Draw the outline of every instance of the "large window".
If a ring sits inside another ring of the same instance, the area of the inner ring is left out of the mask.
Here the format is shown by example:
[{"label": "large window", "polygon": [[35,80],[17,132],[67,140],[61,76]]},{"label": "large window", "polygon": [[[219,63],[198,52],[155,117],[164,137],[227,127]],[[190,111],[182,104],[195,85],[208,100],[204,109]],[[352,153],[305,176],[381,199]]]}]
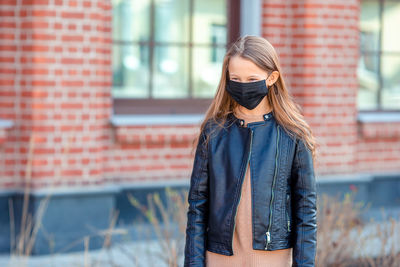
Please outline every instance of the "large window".
[{"label": "large window", "polygon": [[207,105],[215,93],[221,73],[222,62],[226,49],[228,37],[227,15],[228,3],[224,0],[113,0],[113,86],[114,112],[119,114],[128,113],[181,113],[204,112]]},{"label": "large window", "polygon": [[360,36],[360,55],[358,67],[358,75],[359,79],[358,106],[359,110],[373,110],[375,111],[400,110],[400,36],[399,32],[400,22],[400,1],[390,0],[361,0]]}]

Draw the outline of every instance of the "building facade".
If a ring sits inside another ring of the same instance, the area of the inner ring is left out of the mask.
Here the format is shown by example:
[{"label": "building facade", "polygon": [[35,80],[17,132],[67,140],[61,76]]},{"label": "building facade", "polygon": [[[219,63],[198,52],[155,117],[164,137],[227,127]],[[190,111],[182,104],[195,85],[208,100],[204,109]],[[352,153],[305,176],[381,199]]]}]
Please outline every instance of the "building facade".
[{"label": "building facade", "polygon": [[[16,215],[21,209],[21,195],[29,185],[33,213],[45,194],[52,193],[54,201],[49,206],[48,229],[60,235],[61,243],[68,240],[55,225],[65,220],[65,215],[60,215],[60,206],[69,219],[68,223],[82,229],[82,217],[95,222],[96,226],[106,228],[109,210],[126,205],[124,191],[147,192],[167,186],[188,186],[193,160],[192,143],[208,105],[215,92],[226,47],[240,35],[251,34],[264,36],[275,46],[280,58],[288,88],[298,102],[319,143],[316,165],[316,175],[322,189],[338,183],[358,185],[364,198],[371,199],[373,183],[384,180],[379,192],[384,196],[391,187],[400,185],[400,39],[396,29],[400,22],[400,2],[390,0],[333,1],[221,0],[215,1],[185,0],[7,0],[0,3],[0,200],[2,214],[8,214],[11,208]],[[0,251],[9,251],[9,216],[1,216]],[[383,205],[395,200],[393,204],[400,204],[400,196],[394,192],[386,201],[376,197],[376,202]],[[44,253],[49,251],[38,239],[34,253]],[[69,234],[77,238],[86,230]],[[132,219],[132,215],[121,214],[121,218]],[[14,199],[14,205],[10,206],[9,199]]]}]

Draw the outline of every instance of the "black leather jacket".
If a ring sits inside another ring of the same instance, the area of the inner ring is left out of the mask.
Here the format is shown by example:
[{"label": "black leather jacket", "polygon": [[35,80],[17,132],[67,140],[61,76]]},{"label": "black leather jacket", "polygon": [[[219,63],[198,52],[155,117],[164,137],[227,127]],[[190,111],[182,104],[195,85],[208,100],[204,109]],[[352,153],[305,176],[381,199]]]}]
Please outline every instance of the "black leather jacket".
[{"label": "black leather jacket", "polygon": [[256,250],[275,250],[293,247],[293,266],[315,266],[317,224],[316,219],[317,205],[316,185],[311,152],[302,139],[289,136],[285,130],[276,121],[272,111],[264,115],[264,121],[249,122],[245,128],[243,120],[230,113],[227,117],[225,125],[226,129],[218,130],[212,135],[208,144],[204,145],[205,137],[215,125],[209,120],[201,134],[195,155],[189,189],[186,236],[184,266],[205,266],[205,250],[226,255],[233,255],[232,243],[235,224],[236,213],[241,194],[241,188],[248,162],[250,160],[252,205],[252,247]]}]

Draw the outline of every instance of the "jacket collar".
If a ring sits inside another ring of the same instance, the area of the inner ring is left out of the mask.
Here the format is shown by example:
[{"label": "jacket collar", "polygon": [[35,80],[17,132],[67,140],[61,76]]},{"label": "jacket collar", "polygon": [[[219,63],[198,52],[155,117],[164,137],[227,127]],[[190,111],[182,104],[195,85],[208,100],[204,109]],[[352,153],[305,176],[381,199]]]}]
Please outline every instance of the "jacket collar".
[{"label": "jacket collar", "polygon": [[[273,115],[273,111],[270,111],[270,112],[263,114],[263,121],[259,121],[253,122],[248,123],[249,126],[254,125],[263,125],[265,124],[272,119]],[[245,120],[240,118],[236,117],[233,112],[231,113],[229,113],[229,115],[236,125],[240,127],[247,128],[243,125],[245,125]]]}]

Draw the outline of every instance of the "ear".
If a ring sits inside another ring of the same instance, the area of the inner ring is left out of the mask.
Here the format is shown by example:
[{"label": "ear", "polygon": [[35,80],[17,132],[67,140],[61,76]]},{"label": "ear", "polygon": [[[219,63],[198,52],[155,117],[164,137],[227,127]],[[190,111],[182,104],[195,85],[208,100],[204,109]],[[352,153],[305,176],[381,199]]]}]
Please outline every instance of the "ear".
[{"label": "ear", "polygon": [[277,71],[273,71],[270,75],[270,76],[267,82],[268,86],[271,86],[278,80],[279,76],[279,72]]}]

